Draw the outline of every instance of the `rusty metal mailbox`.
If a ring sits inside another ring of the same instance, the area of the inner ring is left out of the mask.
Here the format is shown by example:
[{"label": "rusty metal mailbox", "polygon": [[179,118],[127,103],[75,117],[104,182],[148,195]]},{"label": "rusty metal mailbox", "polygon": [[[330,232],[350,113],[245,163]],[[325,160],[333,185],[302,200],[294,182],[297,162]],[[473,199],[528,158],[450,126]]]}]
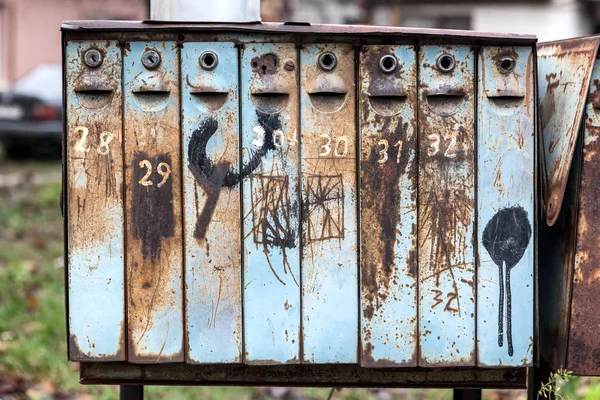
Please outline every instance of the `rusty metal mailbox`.
[{"label": "rusty metal mailbox", "polygon": [[293,24],[214,25],[117,22],[68,22],[63,25],[65,69],[65,185],[69,359],[82,362],[82,382],[273,385],[523,387],[526,368],[535,362],[536,180],[535,38],[530,36],[413,29]]},{"label": "rusty metal mailbox", "polygon": [[540,328],[548,333],[541,338],[541,355],[551,369],[565,368],[577,375],[600,375],[598,328],[600,320],[597,303],[600,291],[599,246],[599,227],[598,196],[600,189],[598,175],[598,139],[600,124],[600,63],[597,58],[600,36],[581,38],[540,44],[538,50],[540,105],[542,136],[545,223],[540,233],[540,245],[545,247],[539,259],[544,271],[540,276]]}]

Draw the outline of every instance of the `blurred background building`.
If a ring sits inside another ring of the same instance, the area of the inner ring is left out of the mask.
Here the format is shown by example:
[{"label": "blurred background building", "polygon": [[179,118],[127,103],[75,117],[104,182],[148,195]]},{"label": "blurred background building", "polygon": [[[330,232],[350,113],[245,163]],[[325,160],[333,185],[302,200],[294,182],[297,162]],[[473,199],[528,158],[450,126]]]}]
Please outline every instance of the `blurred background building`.
[{"label": "blurred background building", "polygon": [[149,0],[0,0],[0,89],[11,85],[17,80],[40,64],[53,64],[61,62],[61,44],[60,25],[63,20],[82,19],[145,19],[148,13]]},{"label": "blurred background building", "polygon": [[[533,33],[543,41],[591,34],[600,31],[600,0],[374,0],[262,0],[261,9],[263,21],[294,21],[329,24],[374,24],[381,25]],[[127,19],[140,20],[148,17],[150,0],[0,0],[0,89],[7,88],[37,65],[60,63],[61,49],[59,26],[61,21],[71,19]]]},{"label": "blurred background building", "polygon": [[262,12],[264,21],[298,21],[316,23],[343,24],[369,24],[414,27],[457,29],[536,34],[541,41],[546,41],[595,33],[600,31],[600,1],[595,0],[415,0],[262,0]]}]

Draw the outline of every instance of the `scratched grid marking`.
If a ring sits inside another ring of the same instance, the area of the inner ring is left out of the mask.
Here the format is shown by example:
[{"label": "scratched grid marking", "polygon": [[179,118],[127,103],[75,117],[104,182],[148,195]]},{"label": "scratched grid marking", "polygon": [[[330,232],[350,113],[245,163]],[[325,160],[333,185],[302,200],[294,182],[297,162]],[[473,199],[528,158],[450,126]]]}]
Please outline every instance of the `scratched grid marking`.
[{"label": "scratched grid marking", "polygon": [[307,205],[306,206],[308,226],[307,238],[310,242],[344,238],[344,197],[342,185],[342,175],[336,175],[332,176],[308,176],[306,190]]},{"label": "scratched grid marking", "polygon": [[294,233],[290,229],[290,208],[288,188],[289,186],[289,180],[288,176],[273,176],[253,175],[250,177],[251,191],[251,208],[253,225],[251,231],[255,243],[258,244],[288,247],[294,243]]}]

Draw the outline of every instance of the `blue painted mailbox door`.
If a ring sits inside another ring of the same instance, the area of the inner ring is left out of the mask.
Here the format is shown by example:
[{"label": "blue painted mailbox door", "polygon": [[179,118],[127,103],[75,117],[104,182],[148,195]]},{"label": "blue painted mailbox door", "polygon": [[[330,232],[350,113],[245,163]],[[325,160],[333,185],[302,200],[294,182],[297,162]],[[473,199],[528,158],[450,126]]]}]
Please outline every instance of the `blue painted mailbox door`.
[{"label": "blue painted mailbox door", "polygon": [[187,344],[187,361],[191,363],[233,363],[242,361],[241,245],[239,151],[238,50],[232,42],[215,42],[189,43],[185,42],[181,51],[183,138],[183,170],[186,314]]},{"label": "blue painted mailbox door", "polygon": [[365,46],[360,53],[360,87],[359,120],[361,144],[360,171],[361,263],[361,361],[361,365],[368,367],[417,366],[417,239],[416,224],[417,220],[416,109],[416,52],[413,46]]},{"label": "blue painted mailbox door", "polygon": [[298,52],[295,44],[289,43],[272,44],[248,44],[243,48],[241,57],[242,119],[242,138],[244,266],[244,327],[245,363],[258,364],[294,363],[300,361],[300,257],[299,234],[300,201],[299,180],[300,155],[298,124]]},{"label": "blue painted mailbox door", "polygon": [[303,231],[302,252],[302,318],[303,360],[309,363],[356,363],[358,350],[358,293],[357,218],[356,147],[355,54],[351,44],[315,44],[303,46],[301,50],[301,114],[302,227]]},{"label": "blue painted mailbox door", "polygon": [[422,46],[419,55],[419,178],[418,182],[419,314],[420,366],[465,365],[475,365],[475,302],[474,227],[475,220],[474,113],[475,98],[474,81],[474,51],[468,46]]},{"label": "blue painted mailbox door", "polygon": [[[116,41],[71,41],[66,46],[66,84],[67,120],[66,124],[68,245],[69,358],[74,361],[125,361],[124,239],[123,212],[122,110],[122,94],[121,79],[122,57],[121,48]],[[84,61],[86,57],[98,57],[101,65],[89,67]]]},{"label": "blue painted mailbox door", "polygon": [[483,366],[514,366],[531,365],[533,352],[534,294],[534,243],[533,236],[534,222],[534,122],[533,53],[531,47],[483,47],[479,52],[478,110],[478,169],[477,173],[478,191],[478,249],[479,261],[477,277],[477,339],[479,364]]},{"label": "blue painted mailbox door", "polygon": [[182,235],[180,144],[179,52],[177,42],[128,42],[125,46],[124,64],[125,166],[125,196],[127,225],[126,236],[126,264],[128,285],[127,302],[129,341],[128,359],[132,362],[148,363],[182,362],[184,358],[183,344]]}]

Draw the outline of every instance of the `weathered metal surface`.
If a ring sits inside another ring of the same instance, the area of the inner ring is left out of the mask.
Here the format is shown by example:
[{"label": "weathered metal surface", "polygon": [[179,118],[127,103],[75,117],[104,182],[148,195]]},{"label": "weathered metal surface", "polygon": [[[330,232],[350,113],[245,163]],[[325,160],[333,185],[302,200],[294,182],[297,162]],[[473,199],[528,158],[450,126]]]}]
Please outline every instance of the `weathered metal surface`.
[{"label": "weathered metal surface", "polygon": [[248,44],[242,49],[241,62],[242,116],[242,150],[244,238],[244,342],[245,362],[251,364],[271,364],[300,362],[300,256],[299,233],[300,201],[299,179],[300,153],[298,123],[299,112],[298,85],[298,52],[295,44]]},{"label": "weathered metal surface", "polygon": [[534,106],[533,67],[534,59],[531,47],[483,47],[479,52],[478,75],[478,131],[477,194],[478,209],[477,222],[478,253],[477,284],[477,336],[478,364],[484,366],[516,366],[532,364],[534,312],[534,245],[533,241],[534,213]]},{"label": "weathered metal surface", "polygon": [[310,363],[357,363],[358,331],[358,286],[356,180],[355,56],[353,46],[346,44],[316,44],[301,47],[301,74],[302,212],[303,241],[302,246],[302,314],[303,361]]},{"label": "weathered metal surface", "polygon": [[160,365],[135,365],[124,363],[81,363],[81,384],[124,384],[203,385],[264,386],[268,385],[287,386],[332,387],[422,387],[439,388],[443,387],[490,388],[503,388],[512,389],[525,388],[527,375],[526,368],[485,369],[459,368],[412,369],[408,368],[371,369],[349,364],[319,365],[315,364],[267,366],[250,366],[242,364],[230,365],[190,365],[182,364]]},{"label": "weathered metal surface", "polygon": [[597,176],[600,165],[600,60],[596,60],[593,69],[585,109],[583,128],[583,157],[581,167],[581,174],[576,236],[576,250],[572,280],[571,314],[569,324],[570,330],[568,339],[567,360],[567,367],[578,375],[600,375],[600,367],[598,363],[600,356],[600,342],[598,338],[598,328],[600,324],[600,315],[597,304],[600,291],[600,269],[597,264],[600,256],[600,205],[598,201],[600,190],[600,181]]},{"label": "weathered metal surface", "polygon": [[[66,132],[67,160],[67,180],[68,245],[69,351],[70,359],[74,361],[94,360],[101,361],[125,361],[125,317],[123,248],[124,242],[123,221],[123,197],[122,124],[121,49],[116,41],[103,42],[77,41],[66,44],[66,66],[67,84],[66,88],[67,114]],[[85,54],[90,50],[99,52],[92,55],[98,60],[104,58],[101,64],[93,68],[88,67],[84,61]]]},{"label": "weathered metal surface", "polygon": [[474,51],[468,46],[441,47],[437,46],[422,46],[419,55],[419,178],[418,182],[419,292],[419,366],[446,365],[473,365],[475,361],[475,297],[474,236],[474,180],[475,176],[474,159],[474,107],[475,101],[474,78]]},{"label": "weathered metal surface", "polygon": [[417,356],[417,234],[416,117],[416,53],[413,46],[364,46],[360,54],[360,96],[359,113],[361,146],[360,173],[361,263],[361,365],[367,367],[416,366]]},{"label": "weathered metal surface", "polygon": [[[97,31],[134,33],[151,31],[156,34],[161,32],[177,31],[186,33],[195,32],[217,32],[221,35],[233,32],[238,33],[243,32],[255,35],[256,33],[274,34],[273,38],[287,34],[327,36],[332,39],[336,36],[345,36],[342,40],[346,41],[358,39],[363,40],[371,34],[380,42],[382,37],[404,39],[411,42],[416,38],[427,41],[440,41],[456,43],[489,44],[510,43],[511,45],[522,44],[534,45],[537,40],[536,35],[462,30],[453,30],[366,25],[326,25],[302,23],[279,23],[265,22],[258,24],[217,24],[153,23],[149,21],[64,21],[61,28],[64,32],[75,32],[81,35],[91,32],[97,35]],[[174,37],[179,33],[175,32]]]},{"label": "weathered metal surface", "polygon": [[584,109],[587,90],[600,41],[600,37],[589,37],[538,45],[538,83],[544,164],[543,175],[546,221],[550,226],[554,224],[559,214],[577,137]]},{"label": "weathered metal surface", "polygon": [[183,156],[183,179],[186,316],[187,361],[191,363],[229,363],[242,361],[241,245],[239,150],[238,51],[232,42],[185,43],[181,47]]},{"label": "weathered metal surface", "polygon": [[[124,65],[125,166],[126,234],[127,302],[129,341],[128,361],[140,363],[160,363],[184,361],[183,344],[182,232],[179,112],[179,54],[176,42],[127,42],[125,46]],[[159,53],[161,60],[157,68],[148,71],[142,64],[142,55],[148,50],[154,50]]]}]

